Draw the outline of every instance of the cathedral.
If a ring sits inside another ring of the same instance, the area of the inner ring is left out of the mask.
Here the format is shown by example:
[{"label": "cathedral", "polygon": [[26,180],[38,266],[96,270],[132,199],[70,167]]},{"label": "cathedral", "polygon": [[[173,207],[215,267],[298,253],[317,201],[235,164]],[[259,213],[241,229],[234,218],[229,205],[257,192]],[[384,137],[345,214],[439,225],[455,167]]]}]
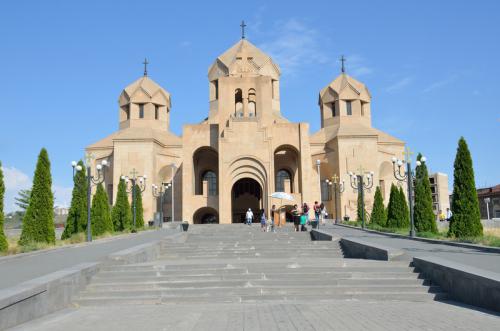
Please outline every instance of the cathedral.
[{"label": "cathedral", "polygon": [[[285,216],[292,205],[307,202],[310,206],[316,201],[322,201],[331,217],[355,219],[358,193],[351,186],[349,174],[364,175],[374,186],[365,192],[366,208],[370,212],[376,186],[380,186],[386,204],[388,200],[391,183],[395,182],[391,159],[403,157],[404,142],[372,127],[371,95],[365,85],[346,74],[342,64],[341,74],[319,92],[318,115],[322,129],[311,134],[308,122],[292,123],[286,119],[286,109],[282,112],[280,105],[280,68],[271,58],[244,37],[214,60],[208,71],[209,99],[208,117],[197,123],[183,125],[182,137],[170,132],[171,94],[148,77],[146,69],[144,75],[124,89],[118,99],[119,129],[107,137],[85,148],[92,154],[94,165],[106,159],[109,166],[105,168],[105,185],[111,202],[114,203],[120,178],[135,173],[147,176],[142,195],[145,220],[158,220],[163,213],[163,221],[185,221],[191,223],[218,223],[225,224],[242,222],[246,210],[250,208],[255,212],[263,208],[268,216],[272,205],[281,206]],[[270,197],[273,192],[287,192],[294,198],[291,202]],[[152,185],[164,187],[163,199],[158,198],[158,193]],[[344,183],[337,186],[331,182]]]}]

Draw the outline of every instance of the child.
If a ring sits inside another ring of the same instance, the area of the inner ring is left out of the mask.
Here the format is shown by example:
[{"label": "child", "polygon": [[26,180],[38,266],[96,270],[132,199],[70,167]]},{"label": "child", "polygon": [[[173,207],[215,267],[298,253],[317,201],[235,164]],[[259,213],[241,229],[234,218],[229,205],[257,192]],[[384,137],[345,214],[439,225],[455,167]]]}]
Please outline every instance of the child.
[{"label": "child", "polygon": [[260,214],[261,212],[260,224],[261,222],[261,228],[263,232],[266,232],[266,220],[265,213],[264,209],[261,209]]}]

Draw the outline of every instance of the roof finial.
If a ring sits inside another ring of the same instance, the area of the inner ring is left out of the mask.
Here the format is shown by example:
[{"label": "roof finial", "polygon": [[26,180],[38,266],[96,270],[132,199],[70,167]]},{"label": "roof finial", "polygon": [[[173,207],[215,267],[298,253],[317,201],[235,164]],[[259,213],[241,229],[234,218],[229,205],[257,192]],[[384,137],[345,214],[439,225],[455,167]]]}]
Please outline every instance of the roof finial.
[{"label": "roof finial", "polygon": [[343,54],[340,59],[341,63],[341,72],[344,73],[345,73],[345,62],[346,60]]},{"label": "roof finial", "polygon": [[143,63],[144,65],[144,76],[147,76],[147,65],[150,63],[146,60],[148,59],[146,57]]},{"label": "roof finial", "polygon": [[245,39],[245,29],[246,25],[243,19],[240,25],[241,29],[241,39]]}]

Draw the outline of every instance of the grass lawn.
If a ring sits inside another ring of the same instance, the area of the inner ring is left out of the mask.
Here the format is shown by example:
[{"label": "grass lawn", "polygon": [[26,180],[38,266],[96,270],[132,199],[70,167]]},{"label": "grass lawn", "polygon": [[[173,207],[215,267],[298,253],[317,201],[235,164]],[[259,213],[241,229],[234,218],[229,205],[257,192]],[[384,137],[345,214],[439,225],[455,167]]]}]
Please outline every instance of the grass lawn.
[{"label": "grass lawn", "polygon": [[[39,250],[44,249],[48,249],[61,247],[73,244],[82,243],[86,241],[86,233],[80,232],[82,233],[75,234],[70,238],[64,240],[56,239],[55,245],[44,243],[32,243],[24,246],[18,245],[19,236],[8,237],[7,240],[9,246],[7,252],[1,253],[0,252],[0,256],[11,255]],[[108,232],[101,235],[92,237],[93,240],[111,237],[126,234],[131,232],[129,229],[128,231],[116,232],[110,233]],[[137,233],[146,229],[142,229],[137,229]]]}]

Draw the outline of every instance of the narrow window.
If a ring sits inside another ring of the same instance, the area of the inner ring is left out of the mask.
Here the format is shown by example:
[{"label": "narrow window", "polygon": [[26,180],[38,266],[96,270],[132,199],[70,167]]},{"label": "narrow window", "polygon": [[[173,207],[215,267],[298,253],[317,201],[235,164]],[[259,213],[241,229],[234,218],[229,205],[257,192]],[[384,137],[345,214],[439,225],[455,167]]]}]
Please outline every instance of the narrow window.
[{"label": "narrow window", "polygon": [[130,118],[130,104],[129,104],[125,106],[126,119],[129,120]]},{"label": "narrow window", "polygon": [[144,104],[139,104],[139,118],[143,119],[144,117]]},{"label": "narrow window", "polygon": [[242,90],[240,89],[236,89],[235,92],[235,116],[238,117],[243,117],[243,103]]},{"label": "narrow window", "polygon": [[333,103],[332,101],[331,106],[332,117],[336,117],[337,115],[337,111],[336,106],[334,101]]},{"label": "narrow window", "polygon": [[289,180],[291,184],[291,176],[289,172],[286,170],[282,169],[278,171],[276,176],[276,180],[275,184],[276,188],[275,188],[277,192],[285,192],[285,180]]},{"label": "narrow window", "polygon": [[155,120],[158,120],[159,116],[159,106],[157,105],[155,105]]},{"label": "narrow window", "polygon": [[321,200],[324,201],[330,201],[331,199],[331,187],[328,182],[325,181],[327,180],[322,180],[321,183]]},{"label": "narrow window", "polygon": [[215,100],[219,99],[218,98],[218,80],[216,80],[214,81],[215,93]]},{"label": "narrow window", "polygon": [[204,173],[202,177],[202,181],[207,181],[207,186],[208,192],[207,192],[209,196],[213,196],[217,195],[217,179],[216,174],[212,171],[208,171]]},{"label": "narrow window", "polygon": [[350,101],[346,101],[346,105],[347,115],[351,116],[352,114],[352,102]]}]

